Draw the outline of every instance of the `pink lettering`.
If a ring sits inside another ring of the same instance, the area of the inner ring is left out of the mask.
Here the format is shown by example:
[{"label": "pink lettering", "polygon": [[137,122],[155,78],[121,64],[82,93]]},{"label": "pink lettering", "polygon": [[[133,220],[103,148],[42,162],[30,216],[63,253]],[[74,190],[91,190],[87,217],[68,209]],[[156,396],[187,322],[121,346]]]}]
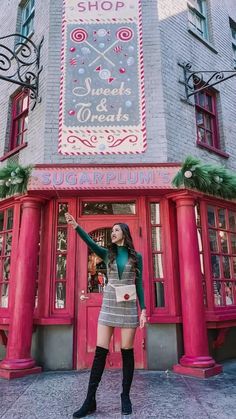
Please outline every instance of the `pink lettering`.
[{"label": "pink lettering", "polygon": [[[102,9],[106,11],[107,10],[111,10],[112,8],[112,3],[109,1],[104,1],[101,5]],[[105,6],[106,5],[108,6]]]},{"label": "pink lettering", "polygon": [[116,11],[120,8],[124,7],[124,2],[118,1],[117,0],[116,7]]},{"label": "pink lettering", "polygon": [[84,2],[80,2],[76,5],[78,6],[78,11],[81,12],[82,12],[86,10],[86,6],[85,6]]},{"label": "pink lettering", "polygon": [[77,3],[79,13],[80,12],[90,11],[94,10],[99,11],[99,10],[108,11],[112,10],[117,11],[125,6],[125,3],[122,1],[118,1],[114,2],[106,0],[100,2],[96,1],[92,1],[84,2],[86,1],[81,1]]}]

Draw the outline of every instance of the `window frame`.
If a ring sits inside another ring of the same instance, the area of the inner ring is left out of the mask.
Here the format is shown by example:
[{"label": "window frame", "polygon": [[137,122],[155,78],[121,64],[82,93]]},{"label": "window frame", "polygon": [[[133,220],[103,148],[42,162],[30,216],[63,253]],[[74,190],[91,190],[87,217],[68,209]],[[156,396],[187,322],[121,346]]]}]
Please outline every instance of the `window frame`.
[{"label": "window frame", "polygon": [[232,45],[233,55],[234,69],[236,69],[236,22],[235,22],[231,19],[230,18],[230,23],[231,37]]},{"label": "window frame", "polygon": [[[149,201],[148,206],[149,217],[148,223],[150,234],[150,251],[151,259],[150,263],[151,293],[151,308],[153,313],[167,310],[167,304],[166,277],[166,273],[164,265],[164,259],[163,238],[164,234],[163,233],[163,224],[162,215],[161,200],[157,199],[152,201]],[[159,282],[163,284],[164,298],[164,306],[157,307],[155,303],[156,299],[155,293],[156,293],[155,285]],[[155,277],[154,268],[154,259],[155,255],[161,255],[162,261],[162,272],[163,276],[159,278]],[[160,250],[153,249],[152,244],[152,228],[160,228]],[[159,223],[151,223],[151,204],[159,204],[159,214],[160,218]]]},{"label": "window frame", "polygon": [[12,233],[11,256],[9,278],[8,302],[8,307],[0,307],[0,325],[5,325],[9,324],[9,316],[12,305],[14,301],[15,290],[15,286],[14,280],[15,282],[15,277],[14,273],[16,268],[17,250],[18,243],[19,239],[20,219],[20,209],[21,205],[19,201],[13,201],[12,198],[7,198],[2,206],[0,210],[4,212],[9,209],[13,209],[13,220]]},{"label": "window frame", "polygon": [[[26,29],[30,22],[31,23],[32,22],[33,23],[32,27],[33,28],[34,25],[35,9],[35,0],[28,0],[23,4],[21,6],[21,24],[20,31],[21,35],[25,36],[26,37],[30,37],[34,32],[34,30],[32,29],[29,32],[24,30]],[[30,8],[29,13],[27,17],[25,17],[26,11],[29,4],[30,4]]]},{"label": "window frame", "polygon": [[[202,241],[204,257],[204,264],[206,288],[206,293],[207,303],[205,308],[208,321],[212,321],[216,320],[221,321],[229,319],[236,319],[236,274],[233,278],[232,271],[232,260],[230,260],[230,267],[231,274],[230,278],[223,278],[219,279],[222,283],[222,287],[225,282],[230,282],[235,284],[234,298],[235,302],[231,305],[214,305],[214,283],[219,278],[213,278],[212,272],[211,257],[212,253],[216,254],[224,255],[224,252],[221,252],[219,247],[219,252],[212,252],[210,248],[210,244],[209,229],[213,229],[208,224],[208,207],[214,207],[216,213],[220,209],[226,210],[226,215],[230,211],[236,213],[236,208],[232,205],[225,205],[220,201],[216,199],[213,200],[209,199],[199,199],[201,219],[202,237]],[[223,229],[216,225],[215,231],[226,230],[228,234],[232,234],[227,229]],[[236,255],[232,255],[232,253],[228,252],[230,258],[236,257]],[[227,244],[230,251],[231,245]],[[227,220],[226,226],[228,222]]]},{"label": "window frame", "polygon": [[[10,205],[9,207],[0,210],[4,215],[3,216],[3,228],[0,233],[0,234],[3,238],[2,243],[2,252],[0,255],[0,268],[1,266],[0,275],[0,309],[9,309],[10,283],[11,285],[11,259],[12,247],[13,235],[14,213],[14,205]],[[7,306],[3,306],[1,305],[2,291],[2,286],[5,284],[9,285],[8,286],[8,295]],[[9,277],[10,278],[4,279],[3,271],[4,261],[10,258],[9,269]],[[10,254],[6,254],[6,239],[9,233],[10,235],[11,233],[11,249]],[[11,228],[7,228],[8,217],[7,214],[9,210],[13,211],[12,223],[12,227]]]},{"label": "window frame", "polygon": [[[206,0],[196,0],[200,2],[201,2],[201,8],[202,10],[200,11],[190,2],[191,0],[187,2],[188,12],[188,23],[189,29],[195,33],[198,36],[203,39],[207,41],[209,41],[208,18],[207,15],[207,9]],[[198,27],[190,18],[190,14],[194,17],[200,19],[201,29],[200,31]]]},{"label": "window frame", "polygon": [[[29,92],[27,91],[21,90],[20,92],[15,95],[12,99],[12,106],[11,123],[9,149],[7,154],[19,149],[20,149],[27,145],[25,134],[28,130],[28,124],[26,130],[25,127],[25,121],[26,119],[29,115]],[[22,130],[18,132],[17,129],[17,124],[19,120],[20,120],[23,119],[23,126],[22,124],[23,129]],[[22,101],[21,110],[18,114],[17,112],[17,106],[19,101]],[[20,133],[22,139],[21,140],[20,144],[17,144],[17,137]],[[25,97],[26,99],[27,97],[27,107],[23,110],[23,105]]]},{"label": "window frame", "polygon": [[[218,124],[217,105],[217,96],[213,89],[205,89],[195,94],[195,116],[196,122],[197,140],[196,142],[198,146],[203,147],[215,152],[223,154],[227,157],[229,155],[221,149],[220,141]],[[204,96],[204,105],[205,105],[207,96],[211,97],[212,103],[212,110],[210,110],[205,106],[202,106],[199,101],[199,96],[203,94]],[[206,142],[206,133],[209,132],[212,134],[212,146]],[[204,130],[204,135],[205,141],[200,141],[199,137],[198,127]],[[198,123],[197,117],[198,113],[203,113],[204,125]],[[211,129],[207,128],[206,120],[206,116],[210,117],[211,125]]]},{"label": "window frame", "polygon": [[94,218],[99,219],[100,216],[100,218],[104,218],[104,214],[83,214],[83,205],[88,202],[93,203],[101,202],[104,203],[108,202],[111,203],[113,202],[118,203],[130,203],[130,202],[134,203],[135,207],[135,213],[133,214],[105,214],[105,216],[109,218],[116,217],[120,215],[121,217],[123,216],[128,219],[131,218],[131,219],[138,216],[139,214],[139,210],[138,201],[137,197],[131,195],[127,198],[125,197],[123,198],[111,196],[112,197],[104,197],[100,200],[98,202],[98,199],[89,197],[87,199],[83,197],[80,199],[79,206],[79,217],[82,218],[89,218],[93,219]]},{"label": "window frame", "polygon": [[[146,303],[147,307],[150,305],[150,316],[148,320],[151,324],[168,322],[179,323],[181,322],[180,308],[179,304],[178,287],[176,279],[176,271],[174,274],[174,264],[178,271],[176,264],[177,260],[176,246],[172,246],[173,242],[173,233],[177,241],[177,237],[175,229],[176,223],[174,209],[168,199],[161,197],[150,197],[146,202],[147,214],[147,262],[149,266],[147,273],[148,272],[150,280],[147,283],[147,289],[145,293],[148,299]],[[153,260],[149,257],[153,254],[152,249],[151,219],[150,204],[152,203],[160,203],[160,224],[162,227],[162,238],[161,238],[163,261],[163,277],[159,280],[164,283],[164,291],[165,307],[155,307],[155,289],[153,285],[156,281],[153,270]]]},{"label": "window frame", "polygon": [[[51,250],[50,273],[51,280],[50,295],[50,301],[49,305],[50,317],[54,318],[58,317],[62,319],[68,317],[72,319],[74,315],[73,311],[74,297],[74,276],[75,244],[76,236],[72,230],[67,223],[62,225],[58,224],[58,205],[63,203],[68,205],[68,211],[74,214],[75,208],[75,202],[71,198],[62,198],[55,200],[54,204],[53,213],[52,238],[51,243]],[[57,273],[56,271],[57,255],[61,252],[57,250],[57,232],[59,228],[67,228],[67,251],[60,253],[66,255],[66,273],[63,282],[65,282],[65,307],[62,308],[56,307],[56,283],[62,282],[56,278]],[[39,294],[40,292],[40,283],[39,285]]]}]

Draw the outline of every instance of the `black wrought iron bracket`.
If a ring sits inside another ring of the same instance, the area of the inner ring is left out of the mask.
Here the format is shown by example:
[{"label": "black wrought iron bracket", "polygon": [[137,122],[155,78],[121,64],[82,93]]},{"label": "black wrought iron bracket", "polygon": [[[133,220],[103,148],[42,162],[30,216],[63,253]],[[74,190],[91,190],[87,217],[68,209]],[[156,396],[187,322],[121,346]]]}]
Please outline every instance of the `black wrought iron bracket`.
[{"label": "black wrought iron bracket", "polygon": [[32,101],[31,111],[35,108],[36,104],[40,102],[41,98],[39,95],[39,76],[43,68],[40,64],[40,53],[44,38],[42,38],[38,46],[29,38],[17,33],[16,33],[1,37],[0,38],[0,79],[8,82],[17,84],[29,90]]},{"label": "black wrought iron bracket", "polygon": [[189,100],[190,97],[210,87],[212,87],[233,77],[236,76],[236,70],[208,71],[197,70],[193,71],[192,69],[192,65],[189,61],[188,63],[178,63],[183,68],[184,74],[184,81],[180,81],[185,85],[185,100],[190,103]]}]

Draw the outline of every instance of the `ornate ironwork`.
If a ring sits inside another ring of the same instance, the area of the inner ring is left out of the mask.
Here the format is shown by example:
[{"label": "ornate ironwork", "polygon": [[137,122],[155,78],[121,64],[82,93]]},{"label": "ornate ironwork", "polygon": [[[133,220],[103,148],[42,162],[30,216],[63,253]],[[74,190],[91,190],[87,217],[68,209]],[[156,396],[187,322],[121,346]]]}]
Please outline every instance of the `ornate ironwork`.
[{"label": "ornate ironwork", "polygon": [[192,71],[192,64],[188,62],[189,63],[182,63],[178,64],[183,68],[184,72],[184,81],[186,97],[186,101],[192,96],[210,87],[214,86],[235,76],[236,76],[236,70],[232,70],[212,71],[208,70],[206,71],[198,70]]},{"label": "ornate ironwork", "polygon": [[[39,76],[43,68],[40,64],[40,53],[43,41],[43,37],[37,47],[32,40],[18,33],[14,33],[6,36],[0,37],[0,79],[17,84],[30,91],[30,97],[33,102],[32,110],[35,108],[36,104],[42,100],[39,96]],[[12,40],[14,46],[10,46]]]}]

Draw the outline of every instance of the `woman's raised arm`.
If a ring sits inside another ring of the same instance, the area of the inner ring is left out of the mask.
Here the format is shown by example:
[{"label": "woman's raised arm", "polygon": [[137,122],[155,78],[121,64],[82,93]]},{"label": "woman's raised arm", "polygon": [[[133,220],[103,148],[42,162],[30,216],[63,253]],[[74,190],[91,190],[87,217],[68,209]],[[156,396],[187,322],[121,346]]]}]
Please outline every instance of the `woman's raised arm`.
[{"label": "woman's raised arm", "polygon": [[87,234],[83,228],[79,226],[79,225],[74,218],[70,213],[66,213],[65,216],[67,223],[71,225],[76,231],[82,239],[89,247],[93,252],[97,254],[100,258],[106,261],[108,252],[108,249],[105,248],[100,246]]}]

